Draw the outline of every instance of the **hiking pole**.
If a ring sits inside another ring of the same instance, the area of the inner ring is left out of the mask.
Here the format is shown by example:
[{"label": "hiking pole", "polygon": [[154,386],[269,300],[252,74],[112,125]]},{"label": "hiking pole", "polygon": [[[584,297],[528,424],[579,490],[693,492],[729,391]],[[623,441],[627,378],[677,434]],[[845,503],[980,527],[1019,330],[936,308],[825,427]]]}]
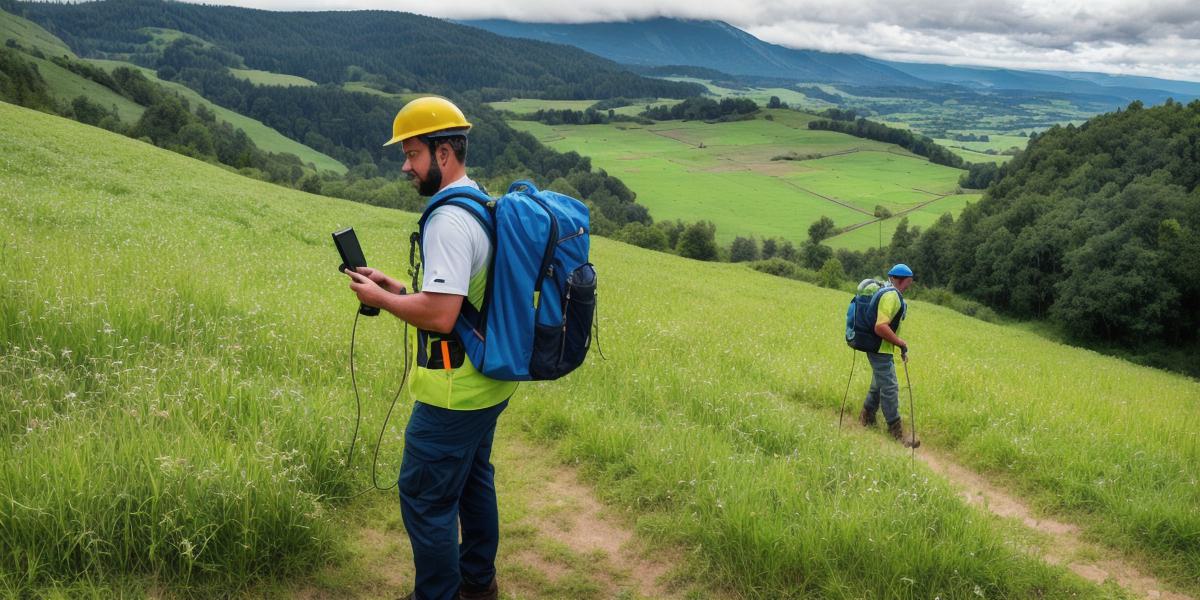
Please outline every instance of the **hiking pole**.
[{"label": "hiking pole", "polygon": [[904,366],[905,375],[910,398],[911,439],[914,443],[911,448],[910,461],[910,466],[915,460],[915,450],[917,437],[915,423],[915,411],[910,377],[907,366],[907,348],[902,348],[902,362]]},{"label": "hiking pole", "polygon": [[839,413],[839,434],[841,430],[845,405],[848,397],[848,393],[856,363],[857,353],[852,347],[852,367],[850,371],[850,376],[847,383],[846,389]]}]

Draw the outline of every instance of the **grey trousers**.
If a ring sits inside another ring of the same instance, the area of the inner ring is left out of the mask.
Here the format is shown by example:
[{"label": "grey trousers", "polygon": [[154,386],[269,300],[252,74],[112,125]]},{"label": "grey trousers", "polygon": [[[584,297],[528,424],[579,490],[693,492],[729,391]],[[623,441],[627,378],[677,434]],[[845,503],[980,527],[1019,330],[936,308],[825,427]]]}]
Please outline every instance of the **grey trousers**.
[{"label": "grey trousers", "polygon": [[873,416],[881,406],[886,423],[890,424],[900,419],[898,407],[899,387],[897,376],[895,371],[893,354],[866,352],[867,356],[873,372],[872,383],[864,401],[864,409]]}]

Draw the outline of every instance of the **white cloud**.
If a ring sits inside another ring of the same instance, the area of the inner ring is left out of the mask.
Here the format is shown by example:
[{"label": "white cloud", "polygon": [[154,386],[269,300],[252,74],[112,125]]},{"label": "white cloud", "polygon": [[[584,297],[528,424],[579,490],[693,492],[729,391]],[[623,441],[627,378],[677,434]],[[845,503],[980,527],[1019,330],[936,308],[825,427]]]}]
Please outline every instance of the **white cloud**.
[{"label": "white cloud", "polygon": [[232,0],[231,4],[275,10],[335,10],[368,9],[397,10],[450,19],[498,18],[525,21],[571,23],[630,20],[663,17],[724,20],[764,40],[789,47],[855,53],[892,60],[994,66],[1024,69],[1084,70],[1200,80],[1200,1],[1183,0],[911,0],[902,3],[891,0],[729,0],[719,3],[697,3],[691,0],[464,0],[454,3],[402,0]]}]

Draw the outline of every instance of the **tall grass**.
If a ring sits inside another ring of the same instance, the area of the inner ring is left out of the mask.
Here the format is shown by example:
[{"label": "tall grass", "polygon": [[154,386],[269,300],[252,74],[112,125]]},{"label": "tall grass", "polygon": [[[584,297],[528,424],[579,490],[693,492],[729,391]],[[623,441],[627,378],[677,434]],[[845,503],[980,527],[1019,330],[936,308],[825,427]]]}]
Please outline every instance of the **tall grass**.
[{"label": "tall grass", "polygon": [[[296,194],[282,200],[280,188],[258,184],[92,130],[4,105],[0,110],[0,221],[4,228],[0,266],[0,430],[6,441],[0,469],[0,590],[19,591],[81,579],[107,580],[133,574],[164,580],[181,591],[230,590],[267,578],[302,573],[339,555],[342,539],[327,517],[329,499],[359,491],[363,482],[344,468],[354,409],[347,399],[345,335],[352,309],[343,287],[323,235],[351,219],[356,209],[345,202],[312,222],[299,214],[316,198]],[[382,337],[362,339],[367,365],[380,358]],[[383,397],[379,384],[367,380],[367,393]],[[397,224],[384,214],[377,220],[383,228]],[[37,126],[40,137],[17,134]],[[364,443],[357,464],[367,460]]]}]

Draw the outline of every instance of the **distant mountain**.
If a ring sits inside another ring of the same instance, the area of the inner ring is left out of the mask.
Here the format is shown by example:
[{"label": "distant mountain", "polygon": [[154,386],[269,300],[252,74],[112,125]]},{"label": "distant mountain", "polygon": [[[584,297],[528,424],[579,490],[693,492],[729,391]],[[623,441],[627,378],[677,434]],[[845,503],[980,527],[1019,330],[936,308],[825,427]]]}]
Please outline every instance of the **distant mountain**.
[{"label": "distant mountain", "polygon": [[1026,71],[998,68],[970,66],[953,66],[933,64],[880,61],[884,64],[915,77],[929,81],[960,86],[979,91],[994,90],[1024,90],[1110,98],[1123,104],[1137,100],[1157,105],[1169,98],[1186,101],[1200,96],[1200,84],[1139,77],[1115,76],[1093,73]]},{"label": "distant mountain", "polygon": [[15,11],[57,35],[81,56],[99,58],[117,56],[150,65],[156,56],[142,57],[152,37],[145,28],[158,28],[179,31],[207,40],[240,57],[249,68],[303,77],[324,84],[345,82],[353,68],[382,77],[400,88],[441,93],[480,91],[486,99],[505,99],[512,96],[591,99],[630,95],[681,98],[701,93],[700,86],[639,77],[613,62],[578,49],[493,35],[438,19],[389,11],[282,12],[157,0],[110,0],[78,3],[12,2]]},{"label": "distant mountain", "polygon": [[623,64],[647,67],[674,65],[704,67],[737,76],[781,80],[834,83],[873,88],[937,88],[953,84],[979,93],[1020,91],[1063,98],[1093,106],[1115,107],[1137,100],[1156,105],[1170,98],[1185,101],[1200,97],[1200,83],[1140,77],[1053,71],[1027,71],[997,68],[895,62],[873,59],[865,56],[794,49],[768,43],[721,21],[694,21],[660,18],[641,21],[582,24],[521,23],[503,20],[477,20],[460,22],[502,35],[571,45]]},{"label": "distant mountain", "polygon": [[1116,75],[1088,72],[1050,71],[1034,71],[1066,78],[1093,82],[1106,87],[1122,87],[1168,91],[1177,94],[1177,100],[1180,96],[1193,97],[1200,97],[1200,82],[1173,80],[1138,76]]},{"label": "distant mountain", "polygon": [[651,20],[617,23],[569,24],[524,23],[502,20],[474,20],[461,23],[502,35],[570,45],[623,64],[650,66],[681,65],[700,66],[732,74],[787,79],[797,81],[886,85],[912,87],[933,87],[928,82],[861,55],[828,53],[810,50],[798,50],[764,42],[737,28],[721,21],[694,21],[660,18]]}]

